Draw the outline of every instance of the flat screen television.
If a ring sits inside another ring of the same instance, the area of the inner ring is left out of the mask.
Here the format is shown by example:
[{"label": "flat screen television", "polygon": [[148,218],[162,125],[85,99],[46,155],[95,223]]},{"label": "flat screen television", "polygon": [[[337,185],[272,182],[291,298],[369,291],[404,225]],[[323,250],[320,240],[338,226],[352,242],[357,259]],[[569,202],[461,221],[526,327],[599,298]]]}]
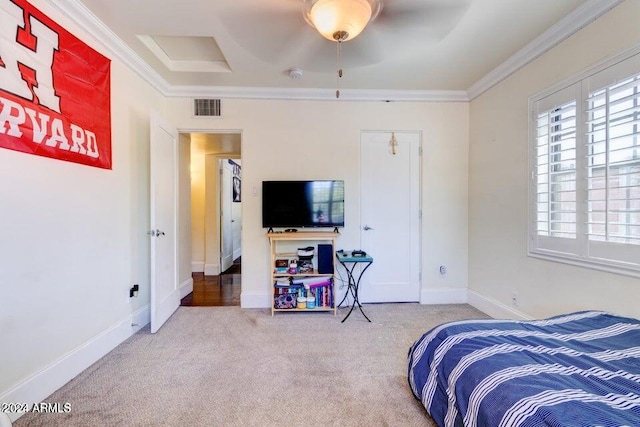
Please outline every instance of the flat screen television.
[{"label": "flat screen television", "polygon": [[315,180],[311,181],[262,181],[262,215],[263,227],[268,228],[278,227],[291,228],[322,227],[344,227],[344,182],[340,180]]}]

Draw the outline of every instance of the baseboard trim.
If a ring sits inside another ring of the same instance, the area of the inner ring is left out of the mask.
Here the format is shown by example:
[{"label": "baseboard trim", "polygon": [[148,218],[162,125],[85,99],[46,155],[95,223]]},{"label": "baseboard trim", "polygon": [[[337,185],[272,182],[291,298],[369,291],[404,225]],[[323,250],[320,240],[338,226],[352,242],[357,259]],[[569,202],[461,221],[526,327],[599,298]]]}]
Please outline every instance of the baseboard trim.
[{"label": "baseboard trim", "polygon": [[240,297],[241,303],[241,308],[270,308],[272,303],[272,294],[268,293],[260,292],[242,292]]},{"label": "baseboard trim", "polygon": [[472,306],[496,319],[528,320],[532,320],[532,318],[517,310],[496,300],[484,296],[472,290],[467,290],[468,298],[468,303]]},{"label": "baseboard trim", "polygon": [[[430,289],[421,291],[421,295],[420,304],[427,305],[462,304],[466,303],[474,307],[492,317],[498,319],[502,318],[520,320],[531,320],[532,318],[521,312],[497,301],[465,288],[455,289],[443,288],[441,289]],[[241,295],[241,308],[271,308],[271,294],[260,292],[243,292]]]},{"label": "baseboard trim", "polygon": [[220,266],[219,264],[205,264],[204,267],[204,274],[207,275],[218,275],[221,273]]},{"label": "baseboard trim", "polygon": [[184,297],[193,292],[193,287],[194,281],[193,283],[193,278],[189,278],[189,279],[185,281],[181,284],[179,285],[180,295],[180,299],[184,298]]},{"label": "baseboard trim", "polygon": [[191,269],[192,273],[203,273],[205,270],[205,263],[203,262],[198,262],[192,261],[191,265]]},{"label": "baseboard trim", "polygon": [[441,288],[439,289],[425,289],[421,290],[420,303],[426,305],[456,304],[467,303],[467,289],[465,288],[454,289],[448,288]]},{"label": "baseboard trim", "polygon": [[[462,304],[468,302],[467,288],[454,289],[444,288],[442,289],[437,289],[421,290],[421,296],[420,303],[426,305]],[[271,294],[262,292],[243,292],[241,295],[241,308],[271,308]]]},{"label": "baseboard trim", "polygon": [[[51,364],[32,375],[20,383],[0,395],[0,402],[42,402],[50,395],[74,378],[79,374],[145,326],[150,322],[150,306],[146,305],[130,315],[124,320],[114,325],[78,347]],[[13,422],[23,414],[7,413]]]}]

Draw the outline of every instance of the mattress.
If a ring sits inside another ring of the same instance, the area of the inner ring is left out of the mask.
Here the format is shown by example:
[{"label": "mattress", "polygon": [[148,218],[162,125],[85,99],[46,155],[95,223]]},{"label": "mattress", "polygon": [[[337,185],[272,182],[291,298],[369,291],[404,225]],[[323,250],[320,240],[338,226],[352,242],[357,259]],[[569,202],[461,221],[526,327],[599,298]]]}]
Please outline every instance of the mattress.
[{"label": "mattress", "polygon": [[413,393],[439,426],[640,426],[640,320],[599,311],[583,311],[536,321],[467,320],[443,324],[425,333],[410,347],[408,365],[408,380]]}]

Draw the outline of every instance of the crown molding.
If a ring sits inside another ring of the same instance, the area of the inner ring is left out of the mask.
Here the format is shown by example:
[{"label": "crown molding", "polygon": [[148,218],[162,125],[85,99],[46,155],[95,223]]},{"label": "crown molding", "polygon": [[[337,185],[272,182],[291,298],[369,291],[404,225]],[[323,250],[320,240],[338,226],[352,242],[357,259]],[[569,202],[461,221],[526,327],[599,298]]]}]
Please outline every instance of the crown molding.
[{"label": "crown molding", "polygon": [[[227,87],[219,86],[215,87],[199,86],[173,86],[164,95],[168,97],[200,97],[248,99],[294,100],[317,100],[336,101],[336,89],[304,88],[290,88],[276,87],[272,88],[258,87]],[[341,89],[339,101],[370,101],[393,102],[468,102],[467,91],[439,91],[379,90]]]},{"label": "crown molding", "polygon": [[566,39],[584,27],[626,0],[588,0],[505,61],[467,89],[468,99],[473,100],[491,88]]}]

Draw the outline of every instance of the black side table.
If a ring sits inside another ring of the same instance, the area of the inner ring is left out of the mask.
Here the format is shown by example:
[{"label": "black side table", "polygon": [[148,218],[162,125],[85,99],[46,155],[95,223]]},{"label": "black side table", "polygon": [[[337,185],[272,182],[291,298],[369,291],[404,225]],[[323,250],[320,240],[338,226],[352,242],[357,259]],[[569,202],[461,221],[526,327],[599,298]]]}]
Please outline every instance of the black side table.
[{"label": "black side table", "polygon": [[[340,303],[336,306],[339,308],[346,299],[350,292],[353,297],[353,302],[348,313],[341,322],[344,322],[350,315],[357,305],[364,317],[370,322],[371,321],[364,312],[358,298],[358,292],[360,281],[364,273],[373,262],[373,258],[369,255],[361,256],[354,256],[350,253],[346,252],[336,252],[336,257],[338,261],[346,270],[348,278],[348,289]],[[361,263],[367,264],[361,270],[356,280],[353,273],[356,266]]]}]

